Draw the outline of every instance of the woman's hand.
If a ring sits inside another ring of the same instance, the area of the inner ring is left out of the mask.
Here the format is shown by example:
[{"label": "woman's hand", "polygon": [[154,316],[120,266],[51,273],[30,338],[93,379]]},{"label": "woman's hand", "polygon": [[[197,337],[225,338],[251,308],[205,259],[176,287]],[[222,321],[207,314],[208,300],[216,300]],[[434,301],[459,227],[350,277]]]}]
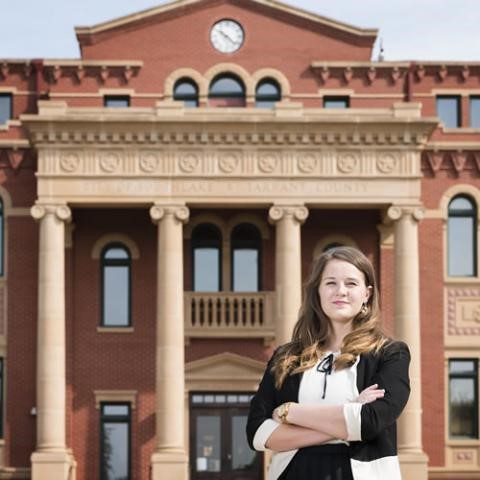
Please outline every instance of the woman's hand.
[{"label": "woman's hand", "polygon": [[356,400],[356,402],[363,404],[367,404],[373,402],[378,399],[383,397],[385,393],[385,389],[379,389],[378,384],[374,384],[364,389],[360,394]]}]

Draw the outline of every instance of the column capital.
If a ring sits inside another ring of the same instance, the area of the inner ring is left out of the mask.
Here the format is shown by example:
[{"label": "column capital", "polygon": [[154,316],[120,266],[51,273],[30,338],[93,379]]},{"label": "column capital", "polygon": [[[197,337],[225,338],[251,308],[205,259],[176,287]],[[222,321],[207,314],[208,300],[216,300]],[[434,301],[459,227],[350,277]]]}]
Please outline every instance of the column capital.
[{"label": "column capital", "polygon": [[398,221],[405,216],[411,216],[412,219],[418,222],[422,220],[425,214],[425,208],[421,205],[391,205],[387,210],[384,216],[384,223],[387,224]]},{"label": "column capital", "polygon": [[303,224],[307,218],[309,213],[308,209],[302,205],[273,205],[269,210],[269,223],[275,223],[284,218],[290,217],[294,220],[301,224]]},{"label": "column capital", "polygon": [[171,205],[155,204],[150,208],[149,212],[153,223],[156,224],[163,218],[169,215],[175,217],[173,218],[182,223],[186,223],[188,221],[190,213],[189,209],[184,205]]},{"label": "column capital", "polygon": [[31,215],[37,222],[43,218],[48,214],[53,214],[60,220],[66,223],[70,222],[72,217],[71,210],[67,205],[63,204],[37,204],[32,206],[30,210]]}]

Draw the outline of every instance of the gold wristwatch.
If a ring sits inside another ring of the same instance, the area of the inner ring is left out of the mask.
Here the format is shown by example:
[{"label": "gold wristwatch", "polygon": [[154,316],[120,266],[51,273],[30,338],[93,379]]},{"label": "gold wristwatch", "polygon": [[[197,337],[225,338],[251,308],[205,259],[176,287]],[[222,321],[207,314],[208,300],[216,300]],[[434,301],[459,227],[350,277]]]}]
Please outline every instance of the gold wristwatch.
[{"label": "gold wristwatch", "polygon": [[289,423],[287,419],[287,418],[289,411],[290,406],[292,402],[288,402],[281,404],[278,410],[278,415],[282,423],[287,424]]}]

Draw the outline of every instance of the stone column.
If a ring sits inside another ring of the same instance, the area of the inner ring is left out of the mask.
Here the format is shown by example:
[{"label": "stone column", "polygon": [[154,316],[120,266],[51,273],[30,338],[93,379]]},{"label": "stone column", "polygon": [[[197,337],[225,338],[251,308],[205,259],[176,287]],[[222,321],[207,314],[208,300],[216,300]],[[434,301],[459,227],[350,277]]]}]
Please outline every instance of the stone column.
[{"label": "stone column", "polygon": [[428,480],[428,459],[422,448],[421,352],[420,297],[419,266],[418,224],[423,217],[423,209],[417,206],[411,207],[405,207],[391,206],[387,212],[389,219],[394,221],[395,282],[394,289],[395,300],[394,305],[394,326],[396,338],[404,341],[408,344],[411,354],[410,376],[411,390],[409,401],[398,423],[398,446],[403,478],[405,480]]},{"label": "stone column", "polygon": [[302,289],[301,260],[301,242],[300,227],[308,216],[308,209],[303,206],[293,206],[275,205],[269,209],[269,220],[276,225],[276,249],[275,253],[276,285],[276,343],[281,344],[290,340],[294,326],[298,318],[299,310],[301,305]]},{"label": "stone column", "polygon": [[36,451],[31,455],[32,469],[32,480],[67,480],[73,459],[66,446],[66,349],[65,324],[65,225],[71,218],[71,212],[67,205],[39,205],[32,206],[31,214],[39,223],[38,315],[37,334],[36,425],[37,429]]},{"label": "stone column", "polygon": [[184,294],[183,277],[183,223],[188,220],[189,212],[187,207],[179,205],[154,205],[150,210],[151,219],[158,225],[157,291],[156,322],[156,446],[152,458],[152,480],[186,480],[188,476],[188,457],[186,451],[184,437],[184,393],[185,389],[184,372],[184,307],[183,298]]}]

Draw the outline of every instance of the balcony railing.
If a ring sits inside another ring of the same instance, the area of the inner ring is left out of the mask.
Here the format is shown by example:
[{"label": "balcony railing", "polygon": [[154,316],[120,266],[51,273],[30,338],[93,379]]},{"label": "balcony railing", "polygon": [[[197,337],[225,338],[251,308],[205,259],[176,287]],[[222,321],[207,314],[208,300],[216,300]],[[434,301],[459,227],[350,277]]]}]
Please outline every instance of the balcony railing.
[{"label": "balcony railing", "polygon": [[185,337],[231,337],[242,338],[251,337],[264,338],[266,342],[274,338],[274,316],[275,292],[242,293],[232,292],[185,292],[184,296],[185,306]]}]

